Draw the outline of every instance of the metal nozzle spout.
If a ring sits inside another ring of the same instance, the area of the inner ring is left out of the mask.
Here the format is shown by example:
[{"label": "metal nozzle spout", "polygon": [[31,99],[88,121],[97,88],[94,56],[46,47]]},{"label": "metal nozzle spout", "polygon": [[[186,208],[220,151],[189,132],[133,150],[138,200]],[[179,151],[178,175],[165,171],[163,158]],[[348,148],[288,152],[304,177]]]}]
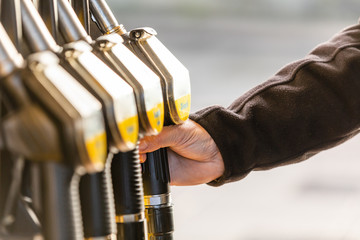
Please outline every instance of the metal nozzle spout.
[{"label": "metal nozzle spout", "polygon": [[58,15],[57,4],[57,0],[38,0],[37,5],[38,12],[39,12],[43,20],[49,31],[52,35],[54,39],[58,39]]},{"label": "metal nozzle spout", "polygon": [[21,52],[23,36],[22,38],[22,31],[20,1],[18,0],[13,0],[11,1],[0,1],[0,6],[1,4],[0,10],[1,14],[0,15],[2,24],[6,31],[7,31],[8,35],[14,44],[17,49]]},{"label": "metal nozzle spout", "polygon": [[22,66],[24,62],[24,61],[22,57],[18,52],[7,34],[2,24],[0,22],[0,37],[1,35],[0,42],[0,77],[5,77],[16,69]]},{"label": "metal nozzle spout", "polygon": [[121,25],[119,24],[111,10],[105,0],[90,0],[90,8],[91,12],[95,18],[100,29],[104,34],[108,34],[114,32],[120,32],[120,34],[122,34],[126,32],[125,28]]},{"label": "metal nozzle spout", "polygon": [[58,0],[59,25],[61,34],[62,34],[66,42],[68,43],[76,41],[83,40],[89,43],[92,41],[90,37],[85,30],[77,16],[68,0]]},{"label": "metal nozzle spout", "polygon": [[79,0],[75,1],[72,1],[71,3],[74,10],[80,21],[85,29],[87,33],[90,33],[90,28],[91,30],[90,23],[90,17],[89,4],[89,0]]},{"label": "metal nozzle spout", "polygon": [[56,43],[36,9],[31,0],[21,0],[21,10],[23,29],[25,38],[28,44],[30,49],[34,52],[44,51],[48,50],[55,51],[55,52],[59,50],[59,46]]}]

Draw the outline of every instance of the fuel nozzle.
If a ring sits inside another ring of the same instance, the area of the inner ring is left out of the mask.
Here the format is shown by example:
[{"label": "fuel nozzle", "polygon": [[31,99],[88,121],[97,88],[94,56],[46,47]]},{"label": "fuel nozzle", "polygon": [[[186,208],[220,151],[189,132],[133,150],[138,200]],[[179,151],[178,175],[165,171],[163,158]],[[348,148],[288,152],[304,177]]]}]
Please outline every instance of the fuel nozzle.
[{"label": "fuel nozzle", "polygon": [[[131,85],[134,91],[138,110],[141,136],[158,134],[162,129],[164,121],[164,105],[161,86],[159,77],[157,76],[128,49],[123,44],[123,39],[115,32],[97,39],[95,45],[99,56],[112,67],[112,69],[125,79],[125,81]],[[129,152],[121,152],[114,155],[111,168],[114,190],[117,227],[118,231],[117,235],[119,240],[132,239],[146,239],[147,234],[144,210],[141,170],[138,152],[137,149]]]},{"label": "fuel nozzle", "polygon": [[[157,39],[155,30],[150,28],[139,28],[127,32],[123,25],[119,24],[110,9],[105,0],[90,0],[90,9],[100,29],[104,34],[109,35],[118,34],[123,40],[123,44],[130,50],[159,77],[161,81],[165,112],[165,125],[180,124],[188,118],[190,111],[191,100],[189,72],[171,52]],[[172,207],[170,195],[170,189],[169,185],[170,181],[166,149],[161,149],[155,152],[147,154],[147,161],[142,165],[143,173],[143,179],[145,198],[146,217],[148,221],[149,239],[172,239],[172,232],[174,231]]]},{"label": "fuel nozzle", "polygon": [[[190,88],[190,80],[188,71],[180,62],[157,38],[155,30],[148,28],[138,28],[131,31],[123,35],[126,40],[126,46],[130,49],[148,66],[161,78],[163,94],[165,101],[165,125],[180,124],[188,118],[190,110],[191,99]],[[152,153],[147,154],[147,160],[143,165],[143,175],[145,198],[146,216],[148,220],[149,235],[149,239],[173,239],[172,234],[174,230],[172,205],[170,195],[170,188],[169,186],[171,177],[169,173],[167,154],[167,149],[160,149]]]},{"label": "fuel nozzle", "polygon": [[[142,28],[133,30],[123,35],[127,46],[131,50],[148,66],[159,76],[162,82],[162,88],[165,101],[165,125],[180,124],[188,118],[190,110],[191,97],[190,92],[190,80],[188,71],[162,43],[157,39],[155,30],[148,28]],[[167,149],[160,149],[147,155],[147,160],[143,165],[143,176],[145,196],[145,200],[146,216],[148,220],[149,236],[149,240],[156,239],[173,239],[173,233],[174,229],[173,220],[173,213],[170,195],[170,178],[167,155]]]}]

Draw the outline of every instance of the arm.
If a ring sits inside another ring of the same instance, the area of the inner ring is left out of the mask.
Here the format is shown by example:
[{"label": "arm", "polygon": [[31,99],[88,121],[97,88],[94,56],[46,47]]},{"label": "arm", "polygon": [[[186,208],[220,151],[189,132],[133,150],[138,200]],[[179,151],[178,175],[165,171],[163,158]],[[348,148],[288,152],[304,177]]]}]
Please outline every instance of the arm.
[{"label": "arm", "polygon": [[256,87],[243,96],[239,98],[228,108],[213,106],[192,114],[191,119],[201,126],[211,137],[215,143],[221,155],[225,168],[221,177],[210,183],[214,186],[241,179],[253,170],[263,170],[304,160],[321,151],[339,144],[358,133],[360,125],[360,25],[358,24],[346,29],[327,42],[318,46],[305,58],[286,66],[268,81]]}]

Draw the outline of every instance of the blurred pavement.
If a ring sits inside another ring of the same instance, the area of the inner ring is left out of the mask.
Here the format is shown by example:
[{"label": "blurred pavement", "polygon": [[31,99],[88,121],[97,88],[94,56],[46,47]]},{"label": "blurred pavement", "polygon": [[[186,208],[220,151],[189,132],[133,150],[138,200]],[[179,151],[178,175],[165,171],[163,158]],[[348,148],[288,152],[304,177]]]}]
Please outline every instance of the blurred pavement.
[{"label": "blurred pavement", "polygon": [[[326,40],[346,26],[356,23],[360,15],[356,16],[354,9],[360,10],[360,4],[355,1],[289,1],[285,4],[278,0],[236,1],[195,1],[119,1],[113,0],[109,2],[117,17],[129,29],[141,26],[150,26],[157,30],[158,36],[179,59],[189,68],[192,81],[192,112],[213,104],[226,106],[243,93],[273,75],[285,64],[303,57],[318,44]],[[175,240],[321,240],[360,240],[360,135],[336,148],[320,153],[306,162],[262,172],[254,172],[241,181],[216,188],[204,185],[191,187],[172,187],[175,215]],[[260,8],[256,3],[267,3]]]}]

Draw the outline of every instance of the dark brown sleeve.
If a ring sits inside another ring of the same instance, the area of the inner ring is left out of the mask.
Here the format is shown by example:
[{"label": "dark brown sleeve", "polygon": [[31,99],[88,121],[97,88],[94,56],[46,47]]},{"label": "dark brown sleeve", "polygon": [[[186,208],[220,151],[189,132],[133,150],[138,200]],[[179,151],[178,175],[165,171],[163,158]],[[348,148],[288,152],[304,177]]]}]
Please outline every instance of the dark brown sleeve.
[{"label": "dark brown sleeve", "polygon": [[359,132],[360,122],[360,25],[358,24],[344,30],[329,41],[318,46],[305,58],[286,66],[265,83],[256,87],[233,102],[231,106],[227,108],[216,106],[209,107],[192,114],[190,118],[205,128],[213,138],[219,148],[225,164],[225,171],[223,176],[209,184],[212,185],[219,185],[241,179],[253,170],[263,170],[304,160],[321,151],[342,143]]}]

